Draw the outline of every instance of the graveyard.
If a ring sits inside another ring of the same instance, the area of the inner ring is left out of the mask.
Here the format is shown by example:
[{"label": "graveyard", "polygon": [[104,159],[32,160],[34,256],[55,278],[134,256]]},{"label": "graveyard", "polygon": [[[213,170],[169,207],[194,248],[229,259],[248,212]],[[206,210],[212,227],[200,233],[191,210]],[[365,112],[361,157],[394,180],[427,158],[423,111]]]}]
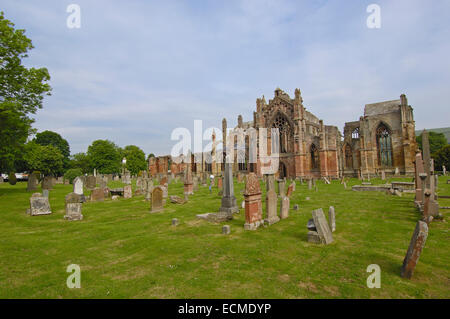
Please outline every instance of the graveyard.
[{"label": "graveyard", "polygon": [[[1,245],[0,256],[0,298],[356,298],[447,298],[450,294],[448,268],[450,262],[448,234],[448,209],[439,210],[445,219],[430,222],[426,243],[411,279],[402,278],[400,274],[403,260],[415,226],[421,215],[415,206],[413,193],[394,196],[386,192],[367,192],[353,191],[352,186],[361,185],[361,179],[349,178],[344,186],[339,180],[331,180],[330,184],[318,179],[315,188],[309,188],[306,182],[295,181],[296,186],[290,197],[289,217],[270,225],[266,224],[254,230],[245,230],[245,212],[241,205],[244,199],[245,182],[234,179],[234,191],[239,209],[229,221],[215,223],[197,218],[198,214],[220,211],[221,197],[216,183],[210,194],[208,187],[199,185],[186,203],[172,203],[168,198],[161,211],[151,212],[151,202],[145,200],[145,194],[136,195],[136,180],[132,179],[133,194],[131,198],[120,197],[114,200],[108,197],[101,201],[87,201],[82,204],[82,220],[65,221],[65,197],[72,191],[73,185],[55,184],[48,194],[52,214],[32,216],[26,214],[32,192],[27,192],[27,182],[19,182],[15,185],[0,183],[0,192],[2,219],[0,226]],[[321,208],[327,214],[330,205],[335,209],[336,227],[331,244],[323,245],[309,242],[307,224],[313,210]],[[81,269],[81,289],[68,289],[66,266],[77,263]],[[381,288],[369,289],[365,283],[369,274],[366,270],[370,264],[378,264],[381,269]],[[184,198],[185,187],[181,181],[173,180],[168,185],[168,195]],[[448,176],[439,176],[438,194],[450,196],[450,186],[447,182]],[[262,209],[264,217],[266,212],[266,187],[261,179]],[[124,187],[123,181],[108,181],[109,190]],[[410,182],[411,178],[388,176],[388,182]],[[439,207],[450,207],[450,199],[439,197]],[[383,184],[380,178],[371,178],[371,184]],[[230,234],[222,234],[224,224],[230,227]]]}]

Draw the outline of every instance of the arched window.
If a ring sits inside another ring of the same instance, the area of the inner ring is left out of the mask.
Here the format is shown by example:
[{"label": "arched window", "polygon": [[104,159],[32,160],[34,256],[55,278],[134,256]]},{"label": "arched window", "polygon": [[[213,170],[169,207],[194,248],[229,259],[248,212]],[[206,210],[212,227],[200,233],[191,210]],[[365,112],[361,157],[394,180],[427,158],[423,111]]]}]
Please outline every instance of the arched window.
[{"label": "arched window", "polygon": [[352,138],[355,139],[359,139],[359,127],[358,127],[354,129],[352,133]]},{"label": "arched window", "polygon": [[378,127],[376,131],[377,146],[378,160],[378,164],[383,167],[391,167],[393,163],[392,162],[392,145],[391,134],[388,128],[382,123]]},{"label": "arched window", "polygon": [[353,162],[352,149],[350,145],[348,144],[346,144],[345,151],[345,164],[346,168],[352,168],[353,166]]},{"label": "arched window", "polygon": [[285,117],[280,114],[275,118],[275,119],[272,126],[274,128],[278,128],[279,130],[280,144],[280,153],[285,153],[289,151],[288,143],[289,131],[289,124]]},{"label": "arched window", "polygon": [[312,169],[316,169],[319,168],[319,152],[315,144],[312,144],[310,149],[311,157],[311,167]]}]

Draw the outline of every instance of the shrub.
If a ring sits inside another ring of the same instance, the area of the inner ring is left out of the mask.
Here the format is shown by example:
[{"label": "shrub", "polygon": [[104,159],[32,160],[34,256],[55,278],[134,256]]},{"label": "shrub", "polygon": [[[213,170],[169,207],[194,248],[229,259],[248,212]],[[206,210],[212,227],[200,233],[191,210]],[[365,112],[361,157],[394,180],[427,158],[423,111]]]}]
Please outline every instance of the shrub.
[{"label": "shrub", "polygon": [[13,173],[9,173],[8,177],[8,181],[10,185],[15,185],[17,183],[17,179],[16,178],[15,173],[11,172]]},{"label": "shrub", "polygon": [[65,174],[64,175],[64,179],[69,180],[69,181],[72,185],[74,179],[79,176],[83,175],[82,170],[78,168],[75,168],[67,170]]}]

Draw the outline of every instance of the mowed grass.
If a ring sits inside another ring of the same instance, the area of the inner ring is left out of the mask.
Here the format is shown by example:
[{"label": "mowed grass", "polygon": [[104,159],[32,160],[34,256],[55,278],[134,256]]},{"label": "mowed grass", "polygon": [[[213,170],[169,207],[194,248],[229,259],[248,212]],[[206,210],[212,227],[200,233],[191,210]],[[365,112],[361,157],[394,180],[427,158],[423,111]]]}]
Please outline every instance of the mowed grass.
[{"label": "mowed grass", "polygon": [[[50,193],[51,215],[30,217],[26,214],[31,194],[27,192],[25,181],[12,186],[7,183],[0,184],[0,298],[450,298],[450,258],[449,229],[447,221],[435,221],[430,225],[428,238],[412,280],[400,278],[400,269],[419,215],[413,204],[413,193],[398,197],[376,192],[353,192],[350,187],[361,182],[355,179],[349,181],[347,189],[336,180],[329,186],[318,180],[318,191],[308,189],[306,183],[302,185],[298,182],[291,203],[290,217],[276,224],[253,231],[244,231],[244,214],[243,210],[227,223],[231,226],[231,235],[221,235],[222,224],[213,224],[196,218],[196,214],[219,211],[220,203],[217,187],[211,195],[207,187],[201,187],[184,206],[167,203],[163,212],[149,214],[149,203],[141,196],[116,201],[92,202],[83,204],[83,221],[64,221],[64,196],[72,190],[72,185],[56,185]],[[327,246],[308,243],[306,225],[312,210],[322,207],[326,215],[330,205],[335,206],[337,230],[333,234],[334,242]],[[78,264],[81,268],[81,289],[69,289],[66,285],[68,274],[65,269],[71,264]],[[369,274],[365,271],[370,264],[378,264],[381,268],[381,289],[368,289],[366,283]],[[450,185],[444,184],[448,177],[440,177],[439,190],[440,195],[450,195]],[[183,196],[183,184],[169,184],[169,194]],[[235,192],[240,206],[243,198],[244,183],[235,183]],[[181,224],[177,227],[171,226],[171,218],[178,218]],[[450,199],[440,199],[440,206],[450,206]],[[445,218],[449,219],[449,210],[443,210]],[[292,210],[294,204],[299,204],[299,211]],[[374,184],[382,182],[375,178]]]}]

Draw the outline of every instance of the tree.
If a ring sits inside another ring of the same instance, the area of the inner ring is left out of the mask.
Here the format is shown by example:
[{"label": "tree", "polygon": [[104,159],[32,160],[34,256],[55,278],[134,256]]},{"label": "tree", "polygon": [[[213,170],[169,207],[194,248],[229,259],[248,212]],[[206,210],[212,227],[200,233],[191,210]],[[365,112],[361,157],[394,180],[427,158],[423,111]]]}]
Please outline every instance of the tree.
[{"label": "tree", "polygon": [[43,99],[45,95],[50,95],[51,87],[46,82],[50,80],[50,76],[46,68],[27,68],[22,65],[22,60],[28,56],[27,52],[33,48],[32,41],[24,35],[25,30],[18,29],[14,29],[14,24],[5,18],[3,12],[0,12],[0,170],[5,171],[9,171],[13,169],[14,164],[16,157],[20,156],[28,136],[34,132],[31,126],[35,119],[30,118],[30,114],[35,114],[38,109],[42,108]]},{"label": "tree", "polygon": [[68,168],[69,164],[70,149],[69,144],[65,139],[61,137],[61,135],[57,133],[52,131],[47,130],[36,134],[34,141],[38,144],[43,145],[41,146],[51,145],[59,149],[61,153],[64,157],[64,168]]},{"label": "tree", "polygon": [[46,176],[52,175],[53,176],[58,176],[62,175],[63,171],[63,162],[64,158],[59,149],[51,145],[42,146],[32,141],[26,144],[24,158],[27,163],[28,167],[30,171],[37,170],[41,172]]},{"label": "tree", "polygon": [[121,168],[121,158],[119,149],[117,145],[110,141],[106,140],[95,140],[88,148],[87,154],[89,158],[91,172],[95,168],[99,173],[104,174],[108,174],[119,173]]},{"label": "tree", "polygon": [[125,147],[123,151],[123,155],[126,159],[126,167],[133,175],[137,175],[140,171],[148,169],[147,168],[147,162],[145,158],[145,153],[138,147],[134,145],[129,145]]},{"label": "tree", "polygon": [[[442,133],[438,133],[431,131],[428,132],[429,136],[430,152],[432,154],[436,152],[446,145],[447,145],[447,140],[444,134]],[[419,145],[419,147],[422,151],[422,133],[421,135],[416,137],[416,140]]]},{"label": "tree", "polygon": [[71,156],[69,167],[73,169],[80,169],[84,175],[91,171],[91,165],[89,157],[86,153],[79,152]]},{"label": "tree", "polygon": [[449,171],[450,167],[450,144],[447,145],[443,147],[435,153],[432,156],[435,162],[435,169],[436,171],[440,171],[442,170],[442,166],[445,166]]}]

